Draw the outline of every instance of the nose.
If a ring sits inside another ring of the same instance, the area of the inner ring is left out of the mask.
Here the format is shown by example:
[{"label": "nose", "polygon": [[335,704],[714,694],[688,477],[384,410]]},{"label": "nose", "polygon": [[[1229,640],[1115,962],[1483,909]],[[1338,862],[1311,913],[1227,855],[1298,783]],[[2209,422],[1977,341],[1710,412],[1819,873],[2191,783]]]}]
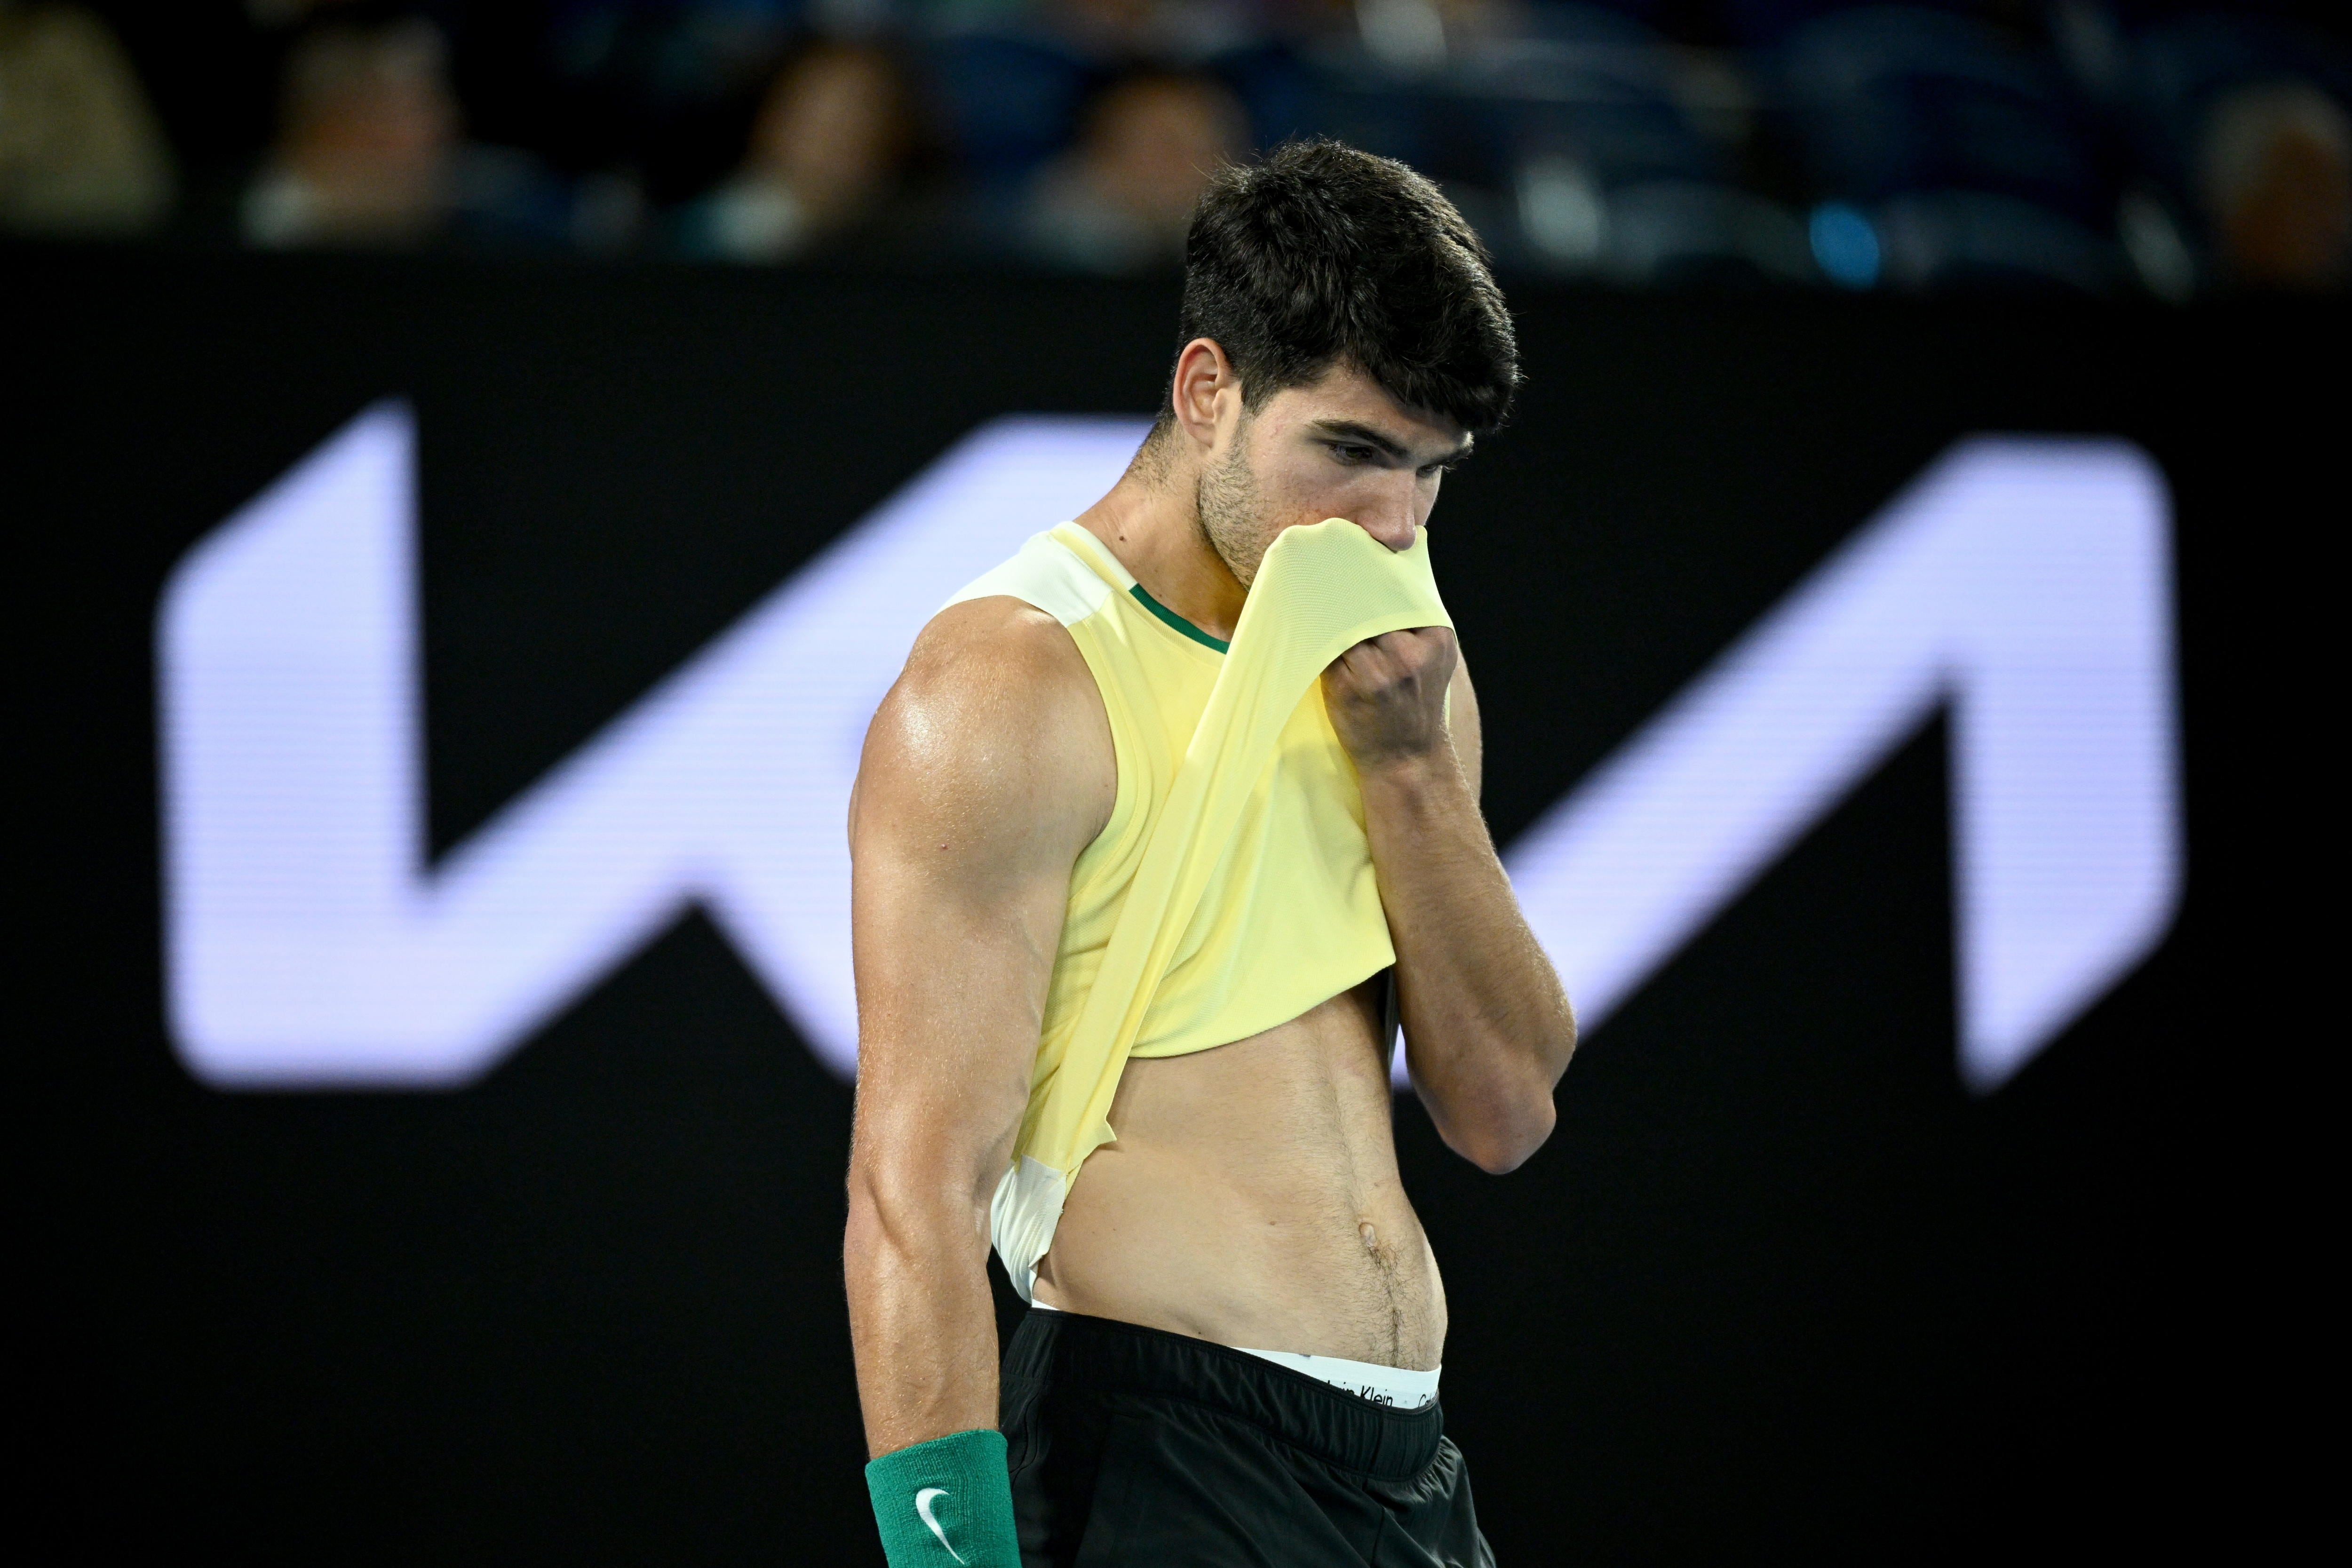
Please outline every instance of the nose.
[{"label": "nose", "polygon": [[1418,495],[1411,472],[1395,476],[1403,482],[1379,485],[1355,512],[1353,519],[1366,531],[1394,552],[1410,549],[1416,536]]}]

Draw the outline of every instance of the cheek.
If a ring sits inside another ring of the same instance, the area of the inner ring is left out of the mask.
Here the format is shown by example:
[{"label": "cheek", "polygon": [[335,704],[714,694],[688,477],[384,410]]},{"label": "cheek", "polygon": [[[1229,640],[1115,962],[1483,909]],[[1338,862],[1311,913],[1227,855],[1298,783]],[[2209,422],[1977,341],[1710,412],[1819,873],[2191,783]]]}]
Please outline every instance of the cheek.
[{"label": "cheek", "polygon": [[1313,471],[1287,473],[1265,492],[1273,510],[1288,521],[1313,522],[1331,517],[1350,517],[1381,500],[1384,488],[1381,481],[1389,477],[1377,470],[1349,470],[1320,464]]},{"label": "cheek", "polygon": [[1300,521],[1313,521],[1336,513],[1331,510],[1342,491],[1331,482],[1329,471],[1304,464],[1278,464],[1256,474],[1257,491],[1269,520],[1283,527]]}]

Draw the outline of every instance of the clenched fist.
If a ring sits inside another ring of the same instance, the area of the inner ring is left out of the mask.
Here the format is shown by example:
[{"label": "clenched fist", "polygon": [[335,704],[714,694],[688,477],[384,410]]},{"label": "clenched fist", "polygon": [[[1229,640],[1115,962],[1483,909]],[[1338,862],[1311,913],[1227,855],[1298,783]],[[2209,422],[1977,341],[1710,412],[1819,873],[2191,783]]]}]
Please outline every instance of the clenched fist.
[{"label": "clenched fist", "polygon": [[1360,773],[1432,755],[1450,745],[1445,719],[1446,696],[1458,659],[1456,638],[1451,628],[1433,626],[1389,633],[1355,645],[1327,668],[1322,678],[1326,707],[1335,731]]}]

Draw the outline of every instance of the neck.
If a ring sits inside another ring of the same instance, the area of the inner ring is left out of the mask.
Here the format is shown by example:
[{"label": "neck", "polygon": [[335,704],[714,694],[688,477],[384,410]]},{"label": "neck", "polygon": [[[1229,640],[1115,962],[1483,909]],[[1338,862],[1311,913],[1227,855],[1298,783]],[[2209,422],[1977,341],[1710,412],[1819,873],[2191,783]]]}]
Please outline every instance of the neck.
[{"label": "neck", "polygon": [[1192,475],[1180,469],[1150,479],[1131,468],[1112,490],[1076,520],[1107,546],[1152,598],[1213,637],[1231,640],[1247,593],[1207,540],[1197,512]]}]

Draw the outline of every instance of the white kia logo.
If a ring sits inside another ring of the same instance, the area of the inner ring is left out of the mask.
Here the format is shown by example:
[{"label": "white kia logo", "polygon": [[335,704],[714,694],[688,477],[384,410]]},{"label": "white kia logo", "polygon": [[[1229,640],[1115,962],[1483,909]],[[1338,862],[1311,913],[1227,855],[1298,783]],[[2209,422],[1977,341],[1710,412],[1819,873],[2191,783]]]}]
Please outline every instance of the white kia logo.
[{"label": "white kia logo", "polygon": [[[449,1087],[478,1078],[689,908],[706,910],[824,1059],[845,1074],[856,1061],[845,810],[866,723],[932,608],[1037,530],[1078,512],[1117,479],[1146,426],[1129,419],[1006,417],[968,437],[446,857],[426,865],[411,414],[392,403],[366,412],[190,551],[169,582],[157,618],[168,1003],[173,1038],[193,1073],[220,1087]],[[2170,924],[2181,881],[2167,497],[2151,461],[2120,441],[1981,437],[1950,450],[1515,844],[1506,858],[1522,902],[1590,1027],[1596,1026],[1937,710],[1949,705],[1960,1072],[1980,1090],[1997,1087],[2146,956]]]}]

